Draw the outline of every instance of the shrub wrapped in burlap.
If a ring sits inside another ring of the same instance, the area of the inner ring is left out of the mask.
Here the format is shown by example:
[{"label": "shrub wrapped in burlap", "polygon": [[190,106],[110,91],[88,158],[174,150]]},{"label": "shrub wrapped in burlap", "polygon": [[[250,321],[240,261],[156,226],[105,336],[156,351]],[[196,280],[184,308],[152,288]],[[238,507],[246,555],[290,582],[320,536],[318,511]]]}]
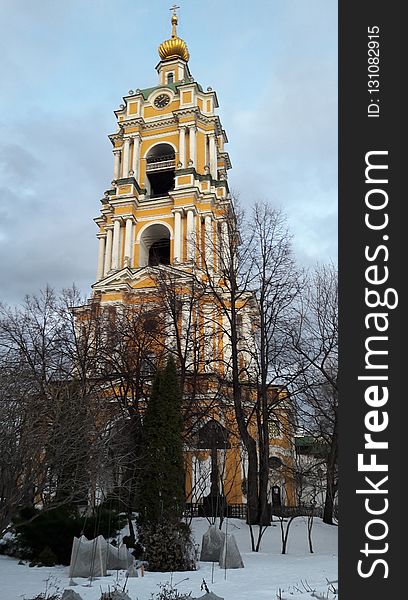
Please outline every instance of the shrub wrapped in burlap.
[{"label": "shrub wrapped in burlap", "polygon": [[211,525],[207,531],[203,536],[202,540],[202,544],[200,557],[200,561],[207,562],[219,562],[221,553],[222,546],[225,538],[225,533],[220,530],[217,526]]},{"label": "shrub wrapped in burlap", "polygon": [[78,593],[73,590],[67,589],[65,589],[61,598],[61,600],[82,600],[82,598]]},{"label": "shrub wrapped in burlap", "polygon": [[99,536],[92,540],[88,540],[84,535],[79,538],[74,538],[71,555],[69,574],[69,578],[78,577],[90,578],[99,577],[104,577],[107,573],[107,551],[106,547],[107,543],[103,536]]},{"label": "shrub wrapped in burlap", "polygon": [[107,561],[107,570],[125,570],[132,565],[133,561],[133,557],[127,547],[123,543],[120,547],[116,547],[106,541]]},{"label": "shrub wrapped in burlap", "polygon": [[244,564],[240,553],[238,547],[234,534],[226,534],[222,547],[219,562],[221,568],[227,569],[244,568]]}]

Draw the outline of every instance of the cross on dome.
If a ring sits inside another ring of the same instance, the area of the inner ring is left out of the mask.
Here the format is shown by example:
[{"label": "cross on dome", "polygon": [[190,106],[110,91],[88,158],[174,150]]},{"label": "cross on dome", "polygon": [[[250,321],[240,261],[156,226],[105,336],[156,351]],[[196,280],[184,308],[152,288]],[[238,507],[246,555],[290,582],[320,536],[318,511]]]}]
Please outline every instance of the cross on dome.
[{"label": "cross on dome", "polygon": [[176,10],[180,8],[178,5],[174,4],[170,9],[173,13],[171,21],[172,23],[172,38],[176,38],[177,36],[177,30],[178,18]]},{"label": "cross on dome", "polygon": [[177,34],[178,17],[176,11],[180,8],[176,3],[169,9],[173,13],[171,18],[172,28],[172,34],[170,39],[163,42],[159,47],[159,55],[162,60],[170,60],[176,58],[180,58],[187,62],[189,59],[189,52],[186,44]]}]

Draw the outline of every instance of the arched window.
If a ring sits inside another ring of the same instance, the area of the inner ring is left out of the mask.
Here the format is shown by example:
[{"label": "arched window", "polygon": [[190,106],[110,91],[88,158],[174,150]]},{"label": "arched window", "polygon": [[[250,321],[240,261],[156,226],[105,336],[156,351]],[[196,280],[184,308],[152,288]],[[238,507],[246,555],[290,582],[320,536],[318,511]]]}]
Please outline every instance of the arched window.
[{"label": "arched window", "polygon": [[139,266],[156,266],[162,264],[170,264],[170,232],[168,228],[162,224],[157,223],[149,226],[143,232],[140,239],[140,255]]},{"label": "arched window", "polygon": [[161,238],[152,244],[149,250],[149,257],[148,264],[151,266],[162,264],[170,264],[170,244],[168,238]]},{"label": "arched window", "polygon": [[146,157],[146,170],[150,191],[150,198],[167,196],[169,191],[174,189],[175,167],[175,153],[174,148],[170,145],[163,142],[152,147],[149,151]]},{"label": "arched window", "polygon": [[168,73],[167,78],[167,83],[173,83],[174,81],[174,74],[175,73],[172,72]]}]

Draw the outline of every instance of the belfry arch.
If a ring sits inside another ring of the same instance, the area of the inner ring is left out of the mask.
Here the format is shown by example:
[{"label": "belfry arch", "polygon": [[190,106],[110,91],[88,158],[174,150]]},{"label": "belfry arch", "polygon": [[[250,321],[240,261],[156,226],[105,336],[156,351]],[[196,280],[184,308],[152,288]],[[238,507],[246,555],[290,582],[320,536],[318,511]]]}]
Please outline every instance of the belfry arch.
[{"label": "belfry arch", "polygon": [[161,223],[154,223],[143,230],[140,236],[139,266],[156,266],[160,264],[170,264],[171,254],[171,236],[170,229],[165,225]]},{"label": "belfry arch", "polygon": [[151,198],[167,196],[169,191],[174,189],[175,179],[175,149],[170,143],[157,143],[147,152],[146,159],[146,170],[148,194]]}]

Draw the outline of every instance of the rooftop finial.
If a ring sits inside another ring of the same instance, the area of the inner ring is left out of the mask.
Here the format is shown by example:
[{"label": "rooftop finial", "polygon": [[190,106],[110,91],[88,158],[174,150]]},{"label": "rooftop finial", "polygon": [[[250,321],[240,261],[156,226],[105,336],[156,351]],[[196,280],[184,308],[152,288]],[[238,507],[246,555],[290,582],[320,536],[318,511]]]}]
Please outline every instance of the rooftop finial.
[{"label": "rooftop finial", "polygon": [[178,37],[177,32],[178,17],[176,12],[180,7],[175,3],[170,9],[173,13],[171,18],[172,28],[172,35],[170,39],[166,40],[160,44],[158,51],[161,60],[171,60],[175,58],[180,58],[186,62],[189,60],[189,53],[185,41]]},{"label": "rooftop finial", "polygon": [[178,5],[174,4],[170,9],[173,13],[171,21],[172,25],[172,38],[176,38],[177,36],[177,30],[178,18],[176,10],[180,8]]}]

